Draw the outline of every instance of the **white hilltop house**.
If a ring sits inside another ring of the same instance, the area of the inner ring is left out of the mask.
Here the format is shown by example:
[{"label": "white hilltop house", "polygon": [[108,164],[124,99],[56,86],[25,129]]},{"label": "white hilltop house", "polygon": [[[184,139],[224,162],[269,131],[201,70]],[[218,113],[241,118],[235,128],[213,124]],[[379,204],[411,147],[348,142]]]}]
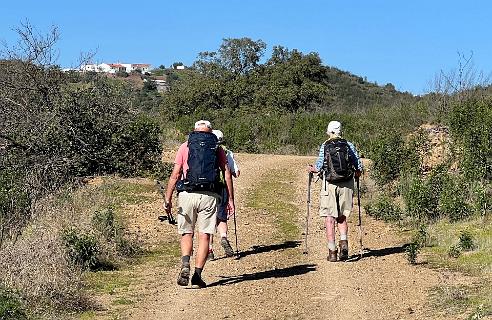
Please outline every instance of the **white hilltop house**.
[{"label": "white hilltop house", "polygon": [[85,64],[80,67],[81,72],[82,71],[101,72],[113,74],[117,72],[123,71],[129,73],[136,70],[140,70],[143,73],[149,72],[151,65],[149,64],[138,63],[134,64],[122,63],[101,63],[99,64]]}]

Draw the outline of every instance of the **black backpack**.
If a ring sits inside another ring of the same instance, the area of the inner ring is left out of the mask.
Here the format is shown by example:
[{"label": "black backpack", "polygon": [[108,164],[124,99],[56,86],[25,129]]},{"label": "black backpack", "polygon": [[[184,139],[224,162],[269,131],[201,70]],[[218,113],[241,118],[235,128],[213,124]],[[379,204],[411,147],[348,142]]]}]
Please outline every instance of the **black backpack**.
[{"label": "black backpack", "polygon": [[182,181],[183,185],[178,187],[178,191],[211,191],[216,192],[221,189],[220,176],[220,170],[218,162],[218,142],[217,138],[213,133],[205,132],[193,132],[189,134],[188,143],[189,152],[188,157],[188,164],[189,168],[186,174],[186,179]]},{"label": "black backpack", "polygon": [[353,178],[354,170],[352,159],[347,141],[343,139],[334,139],[336,140],[326,141],[324,145],[324,159],[322,169],[326,181],[331,182],[347,181]]}]

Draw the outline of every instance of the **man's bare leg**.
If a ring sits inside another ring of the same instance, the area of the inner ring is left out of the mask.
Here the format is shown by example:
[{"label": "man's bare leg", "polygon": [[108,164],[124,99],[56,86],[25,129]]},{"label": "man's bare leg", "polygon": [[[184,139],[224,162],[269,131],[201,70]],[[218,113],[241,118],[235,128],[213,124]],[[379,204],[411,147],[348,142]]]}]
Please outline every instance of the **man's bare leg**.
[{"label": "man's bare leg", "polygon": [[329,216],[325,218],[326,235],[328,242],[328,248],[329,252],[328,259],[329,261],[334,262],[337,260],[337,254],[335,240],[335,221],[336,221],[334,217]]},{"label": "man's bare leg", "polygon": [[182,234],[180,242],[181,248],[181,252],[182,258],[181,256],[182,264],[181,269],[178,278],[177,283],[182,286],[187,286],[189,281],[190,273],[190,257],[192,252],[193,244],[193,233]]},{"label": "man's bare leg", "polygon": [[348,259],[348,241],[347,237],[348,231],[348,226],[346,216],[342,215],[337,218],[338,228],[340,235],[340,240],[339,244],[340,250],[340,260],[344,260]]}]

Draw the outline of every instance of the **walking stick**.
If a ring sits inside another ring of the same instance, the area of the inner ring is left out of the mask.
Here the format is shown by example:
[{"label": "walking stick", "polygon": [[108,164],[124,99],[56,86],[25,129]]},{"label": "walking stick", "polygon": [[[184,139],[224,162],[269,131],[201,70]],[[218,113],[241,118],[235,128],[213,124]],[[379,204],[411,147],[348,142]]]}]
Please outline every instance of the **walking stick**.
[{"label": "walking stick", "polygon": [[313,173],[309,171],[308,177],[308,181],[307,200],[307,210],[305,228],[305,240],[304,238],[305,248],[302,254],[308,254],[308,235],[309,215],[310,211],[311,195],[311,183],[313,175]]},{"label": "walking stick", "polygon": [[358,216],[359,220],[358,225],[359,236],[360,254],[360,258],[362,258],[363,252],[362,233],[362,221],[361,216],[360,197],[360,192],[359,177],[356,177],[357,189],[357,194],[358,204],[357,202],[358,208]]},{"label": "walking stick", "polygon": [[[171,211],[167,211],[166,209],[166,216],[162,215],[160,215],[158,216],[158,220],[162,222],[166,220],[167,220],[169,224],[176,225],[177,223]],[[165,199],[165,192],[166,192],[165,188],[161,183],[161,182],[157,180],[156,183],[159,190],[159,191],[164,199]]]},{"label": "walking stick", "polygon": [[236,255],[236,260],[240,259],[240,254],[238,248],[238,241],[237,230],[236,215],[236,211],[234,214],[234,223],[235,239]]}]

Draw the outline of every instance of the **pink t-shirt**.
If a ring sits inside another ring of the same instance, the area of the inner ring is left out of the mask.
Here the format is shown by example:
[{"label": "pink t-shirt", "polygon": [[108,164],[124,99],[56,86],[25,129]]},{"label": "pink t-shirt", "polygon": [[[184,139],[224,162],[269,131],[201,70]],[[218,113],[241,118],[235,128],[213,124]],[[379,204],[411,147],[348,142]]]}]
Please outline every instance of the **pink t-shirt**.
[{"label": "pink t-shirt", "polygon": [[[180,147],[177,152],[175,160],[175,164],[181,165],[182,166],[182,170],[183,176],[185,175],[189,168],[187,161],[188,159],[189,150],[188,146],[188,142],[184,142]],[[218,163],[221,170],[225,171],[225,167],[227,164],[227,158],[223,148],[218,148]]]}]

